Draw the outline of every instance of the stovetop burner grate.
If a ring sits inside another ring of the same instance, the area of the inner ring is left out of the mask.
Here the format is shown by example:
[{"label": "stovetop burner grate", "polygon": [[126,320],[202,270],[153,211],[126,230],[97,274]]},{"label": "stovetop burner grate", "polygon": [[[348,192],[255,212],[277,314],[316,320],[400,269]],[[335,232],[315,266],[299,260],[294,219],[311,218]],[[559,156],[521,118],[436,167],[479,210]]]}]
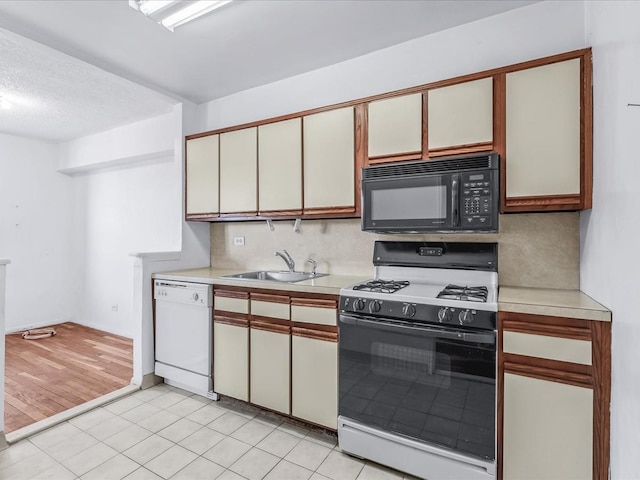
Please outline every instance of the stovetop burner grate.
[{"label": "stovetop burner grate", "polygon": [[400,281],[390,280],[376,279],[357,285],[353,286],[353,290],[367,291],[381,293],[385,293],[390,294],[395,292],[411,284],[409,281]]},{"label": "stovetop burner grate", "polygon": [[478,302],[487,302],[488,292],[487,287],[483,286],[470,287],[466,286],[461,286],[450,284],[445,287],[437,296],[437,298],[456,300]]}]

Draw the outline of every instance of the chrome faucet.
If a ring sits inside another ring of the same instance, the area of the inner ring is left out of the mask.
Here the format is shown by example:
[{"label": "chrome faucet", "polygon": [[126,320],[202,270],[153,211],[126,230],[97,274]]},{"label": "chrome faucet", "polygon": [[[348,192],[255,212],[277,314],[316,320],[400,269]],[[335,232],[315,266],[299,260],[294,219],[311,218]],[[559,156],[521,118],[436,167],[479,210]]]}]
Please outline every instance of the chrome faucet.
[{"label": "chrome faucet", "polygon": [[295,263],[291,256],[290,256],[286,250],[281,251],[283,252],[276,251],[273,255],[281,257],[285,262],[290,272],[294,272],[295,270]]},{"label": "chrome faucet", "polygon": [[311,264],[311,273],[314,277],[316,275],[317,265],[317,261],[312,258],[308,258],[306,262]]}]

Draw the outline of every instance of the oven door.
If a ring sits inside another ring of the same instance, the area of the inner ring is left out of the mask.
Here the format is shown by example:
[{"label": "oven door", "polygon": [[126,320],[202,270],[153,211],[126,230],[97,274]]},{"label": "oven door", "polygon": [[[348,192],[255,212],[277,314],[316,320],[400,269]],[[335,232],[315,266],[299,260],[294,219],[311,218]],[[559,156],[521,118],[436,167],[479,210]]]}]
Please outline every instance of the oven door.
[{"label": "oven door", "polygon": [[339,323],[340,332],[339,355],[340,364],[339,383],[339,415],[380,430],[405,436],[464,455],[489,460],[495,460],[496,439],[495,432],[496,390],[496,331],[474,331],[389,320],[340,314]]},{"label": "oven door", "polygon": [[429,231],[446,231],[459,228],[459,174],[439,174],[392,177],[362,180],[362,230],[383,232],[396,231],[412,232]]}]

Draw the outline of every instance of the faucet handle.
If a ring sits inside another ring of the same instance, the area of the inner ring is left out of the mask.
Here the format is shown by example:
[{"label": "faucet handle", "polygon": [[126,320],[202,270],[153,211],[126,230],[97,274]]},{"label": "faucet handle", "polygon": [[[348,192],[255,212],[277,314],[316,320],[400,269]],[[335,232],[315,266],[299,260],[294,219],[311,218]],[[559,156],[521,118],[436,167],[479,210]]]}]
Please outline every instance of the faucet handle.
[{"label": "faucet handle", "polygon": [[306,263],[310,263],[312,267],[311,273],[312,275],[316,275],[317,265],[317,261],[312,258],[308,258]]}]

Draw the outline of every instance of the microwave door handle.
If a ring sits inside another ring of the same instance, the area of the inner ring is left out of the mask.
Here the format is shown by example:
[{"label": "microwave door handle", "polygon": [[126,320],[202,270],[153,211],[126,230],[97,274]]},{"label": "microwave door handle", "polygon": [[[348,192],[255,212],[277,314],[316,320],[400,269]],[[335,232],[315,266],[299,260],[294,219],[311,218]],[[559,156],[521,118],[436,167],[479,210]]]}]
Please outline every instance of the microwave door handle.
[{"label": "microwave door handle", "polygon": [[417,327],[409,325],[396,323],[390,323],[383,320],[368,320],[364,318],[355,317],[348,315],[340,315],[339,319],[341,323],[352,325],[360,325],[370,328],[389,332],[404,333],[427,337],[436,337],[476,343],[493,345],[496,341],[494,332],[480,333],[474,333],[455,330],[444,330],[423,326]]},{"label": "microwave door handle", "polygon": [[459,226],[459,181],[457,175],[453,175],[452,178],[451,199],[452,203],[452,226],[456,227]]}]

